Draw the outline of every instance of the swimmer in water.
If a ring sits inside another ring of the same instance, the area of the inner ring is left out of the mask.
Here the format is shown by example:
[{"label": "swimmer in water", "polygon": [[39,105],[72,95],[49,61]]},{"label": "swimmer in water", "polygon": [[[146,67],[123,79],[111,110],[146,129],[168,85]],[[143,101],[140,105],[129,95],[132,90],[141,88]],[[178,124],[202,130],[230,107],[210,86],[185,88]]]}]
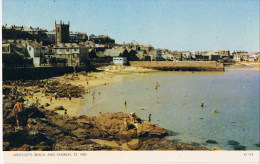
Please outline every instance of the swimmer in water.
[{"label": "swimmer in water", "polygon": [[217,111],[214,107],[212,111],[213,113],[217,113]]}]

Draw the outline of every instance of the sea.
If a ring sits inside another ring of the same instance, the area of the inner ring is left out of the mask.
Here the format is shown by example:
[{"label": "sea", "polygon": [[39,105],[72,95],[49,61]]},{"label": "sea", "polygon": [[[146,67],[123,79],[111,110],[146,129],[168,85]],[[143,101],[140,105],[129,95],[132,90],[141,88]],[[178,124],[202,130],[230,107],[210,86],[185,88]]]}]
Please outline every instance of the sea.
[{"label": "sea", "polygon": [[[246,150],[260,150],[259,146],[260,140],[260,71],[251,67],[227,67],[224,72],[200,72],[166,71],[150,73],[137,73],[129,75],[125,75],[120,82],[115,83],[104,86],[99,86],[91,89],[91,93],[86,95],[82,101],[85,101],[85,105],[83,105],[78,114],[93,115],[99,115],[100,113],[119,112],[125,112],[127,113],[134,112],[143,120],[148,120],[148,115],[151,114],[151,122],[164,128],[169,131],[169,135],[167,139],[180,143],[186,143],[200,145],[204,146],[210,149],[217,147],[224,150],[235,150],[234,145],[229,145],[230,140],[238,142]],[[207,143],[208,140],[215,140],[217,144]],[[212,112],[215,107],[218,112]],[[200,106],[203,102],[204,106]]]}]

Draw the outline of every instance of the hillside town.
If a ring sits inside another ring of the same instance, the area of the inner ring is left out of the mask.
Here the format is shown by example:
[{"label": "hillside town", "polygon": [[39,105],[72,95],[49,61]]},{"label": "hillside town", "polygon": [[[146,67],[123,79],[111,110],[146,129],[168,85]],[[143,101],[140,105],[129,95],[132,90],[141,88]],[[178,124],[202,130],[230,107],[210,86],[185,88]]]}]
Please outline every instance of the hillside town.
[{"label": "hillside town", "polygon": [[260,52],[232,51],[228,50],[208,51],[199,51],[195,52],[187,51],[183,51],[155,48],[151,45],[147,45],[141,44],[134,40],[130,43],[126,43],[120,44],[116,43],[114,39],[106,35],[97,35],[92,34],[88,36],[85,32],[76,32],[70,31],[70,22],[66,23],[60,21],[59,23],[55,21],[55,29],[51,31],[37,27],[38,28],[13,25],[9,26],[6,24],[2,26],[3,37],[2,44],[2,50],[3,66],[4,68],[17,67],[37,67],[60,66],[77,66],[91,64],[126,64],[130,61],[215,61],[225,63],[245,61],[249,62],[260,61]]}]

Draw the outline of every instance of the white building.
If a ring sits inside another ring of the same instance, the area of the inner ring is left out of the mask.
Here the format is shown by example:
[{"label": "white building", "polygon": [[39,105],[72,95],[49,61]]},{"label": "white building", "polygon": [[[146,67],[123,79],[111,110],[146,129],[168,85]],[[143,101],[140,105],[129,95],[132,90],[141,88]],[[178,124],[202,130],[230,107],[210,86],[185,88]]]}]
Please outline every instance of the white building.
[{"label": "white building", "polygon": [[26,46],[29,56],[33,59],[33,63],[35,67],[39,67],[41,63],[41,44],[37,42],[31,42],[27,41],[27,48]]},{"label": "white building", "polygon": [[127,57],[113,57],[113,63],[116,64],[124,65],[127,64]]},{"label": "white building", "polygon": [[241,58],[239,54],[234,54],[233,59],[233,61],[238,62],[242,61],[241,60]]}]

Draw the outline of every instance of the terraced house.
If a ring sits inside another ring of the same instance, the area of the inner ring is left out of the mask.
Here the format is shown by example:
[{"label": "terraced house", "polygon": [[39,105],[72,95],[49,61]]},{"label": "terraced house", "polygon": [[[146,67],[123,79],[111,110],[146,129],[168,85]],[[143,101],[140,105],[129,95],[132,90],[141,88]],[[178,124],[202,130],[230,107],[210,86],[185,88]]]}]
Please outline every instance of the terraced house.
[{"label": "terraced house", "polygon": [[55,58],[61,59],[65,60],[65,65],[68,66],[77,66],[81,65],[87,60],[88,56],[88,48],[82,45],[82,46],[77,45],[79,44],[73,43],[60,43],[53,47],[54,50]]}]

